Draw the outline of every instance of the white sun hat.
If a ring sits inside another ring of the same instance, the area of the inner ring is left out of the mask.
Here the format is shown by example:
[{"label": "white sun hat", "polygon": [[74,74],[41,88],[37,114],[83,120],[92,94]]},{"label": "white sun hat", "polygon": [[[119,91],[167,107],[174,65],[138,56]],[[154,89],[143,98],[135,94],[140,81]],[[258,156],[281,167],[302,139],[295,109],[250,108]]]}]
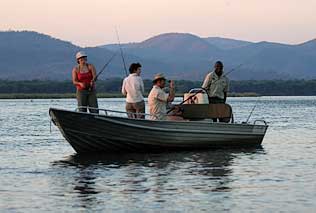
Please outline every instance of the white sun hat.
[{"label": "white sun hat", "polygon": [[87,57],[87,54],[83,51],[79,51],[80,52],[77,52],[76,57],[77,61],[79,58],[86,57]]}]

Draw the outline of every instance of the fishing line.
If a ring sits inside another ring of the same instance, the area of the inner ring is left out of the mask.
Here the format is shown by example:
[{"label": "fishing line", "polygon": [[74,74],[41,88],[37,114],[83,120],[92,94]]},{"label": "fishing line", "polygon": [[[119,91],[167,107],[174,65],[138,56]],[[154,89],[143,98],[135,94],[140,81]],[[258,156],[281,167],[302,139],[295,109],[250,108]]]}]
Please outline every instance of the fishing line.
[{"label": "fishing line", "polygon": [[248,123],[250,118],[252,115],[259,101],[260,97],[256,100],[255,104],[252,109],[246,121],[247,122],[242,122],[244,123]]},{"label": "fishing line", "polygon": [[126,65],[125,60],[123,53],[123,51],[121,45],[119,36],[117,28],[115,28],[118,42],[121,55],[124,67],[126,77],[127,76],[128,76]]}]

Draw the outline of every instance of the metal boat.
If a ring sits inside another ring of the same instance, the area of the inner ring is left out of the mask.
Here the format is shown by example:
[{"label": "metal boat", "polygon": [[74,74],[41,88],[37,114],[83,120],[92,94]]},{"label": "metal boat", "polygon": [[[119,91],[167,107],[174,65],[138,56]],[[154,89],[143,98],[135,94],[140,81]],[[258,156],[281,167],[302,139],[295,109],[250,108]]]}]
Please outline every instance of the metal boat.
[{"label": "metal boat", "polygon": [[106,152],[110,153],[117,152],[148,152],[167,151],[182,150],[205,149],[223,147],[253,147],[260,146],[268,127],[265,121],[260,122],[256,120],[253,124],[245,123],[231,123],[213,122],[211,119],[195,120],[169,121],[140,119],[133,119],[116,115],[124,112],[113,111],[100,108],[98,113],[92,113],[73,111],[53,108],[49,108],[49,113],[53,122],[59,129],[65,138],[77,153],[102,152]]}]

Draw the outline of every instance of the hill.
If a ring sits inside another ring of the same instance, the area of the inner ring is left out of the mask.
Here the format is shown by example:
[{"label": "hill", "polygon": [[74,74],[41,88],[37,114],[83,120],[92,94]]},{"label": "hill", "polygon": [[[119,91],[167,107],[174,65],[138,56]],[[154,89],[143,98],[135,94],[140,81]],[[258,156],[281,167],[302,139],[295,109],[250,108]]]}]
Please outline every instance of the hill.
[{"label": "hill", "polygon": [[[203,38],[187,33],[165,33],[148,39],[142,42],[122,44],[125,60],[128,65],[133,62],[140,62],[143,66],[142,78],[151,79],[156,72],[163,72],[171,79],[179,79],[202,80],[207,72],[211,69],[215,61],[223,60],[227,72],[241,64],[229,77],[235,80],[247,80],[251,79],[258,80],[285,79],[309,79],[316,78],[316,40],[311,40],[297,45],[263,42],[254,43],[245,41],[215,37]],[[0,32],[0,79],[17,80],[63,80],[71,78],[71,70],[76,64],[74,56],[78,50],[85,50],[89,55],[88,59],[99,70],[118,49],[118,44],[105,45],[97,47],[82,48],[71,43],[35,32],[25,31],[18,32],[10,31],[8,32]],[[125,76],[121,58],[119,54],[111,63],[105,72],[99,77],[102,79]]]},{"label": "hill", "polygon": [[227,72],[240,65],[239,69],[233,72],[230,77],[236,80],[247,80],[251,79],[258,80],[287,79],[309,79],[316,78],[316,72],[315,68],[316,64],[316,40],[312,40],[298,45],[292,45],[268,42],[261,42],[255,43],[246,41],[222,38],[216,37],[200,38],[191,34],[175,33],[166,33],[148,39],[143,42],[130,44],[122,45],[125,51],[131,54],[139,56],[141,58],[153,58],[171,63],[173,72],[172,76],[180,76],[184,79],[192,79],[197,80],[203,78],[207,70],[211,69],[213,63],[218,60],[223,60]]},{"label": "hill", "polygon": [[[60,80],[71,79],[71,71],[74,66],[76,66],[75,53],[80,50],[86,51],[88,55],[88,60],[92,62],[96,67],[98,71],[115,52],[106,49],[97,47],[83,48],[76,46],[71,43],[42,34],[30,31],[22,31],[20,32],[10,31],[8,32],[0,32],[0,79],[17,80],[31,80],[35,79],[44,80]],[[125,76],[124,69],[120,57],[117,56],[100,77],[100,78],[119,77]],[[161,67],[165,64],[154,60],[148,60],[143,62],[146,67],[150,68],[153,72],[146,73],[148,78],[154,76],[155,67]],[[136,56],[130,56],[126,55],[126,61],[143,61]]]},{"label": "hill", "polygon": [[1,67],[0,78],[3,79],[16,79],[14,80],[40,78],[38,79],[53,78],[56,76],[63,75],[67,73],[72,65],[73,57],[73,53],[77,51],[80,48],[68,42],[67,42],[34,32],[29,32],[25,31],[19,32],[0,32],[0,55]]},{"label": "hill", "polygon": [[213,45],[220,49],[225,50],[242,47],[247,46],[253,43],[254,42],[242,41],[243,40],[230,39],[218,37],[207,37],[209,38],[204,38],[206,41],[212,45]]}]

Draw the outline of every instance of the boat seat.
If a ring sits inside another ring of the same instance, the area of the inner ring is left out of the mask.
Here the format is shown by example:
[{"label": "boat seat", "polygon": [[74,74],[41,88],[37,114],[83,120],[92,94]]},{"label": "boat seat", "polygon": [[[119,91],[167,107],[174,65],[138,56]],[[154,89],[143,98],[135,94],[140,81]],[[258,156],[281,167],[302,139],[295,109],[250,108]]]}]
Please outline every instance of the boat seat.
[{"label": "boat seat", "polygon": [[225,120],[225,122],[229,122],[232,117],[232,109],[230,105],[228,104],[186,104],[182,105],[183,114],[182,114],[184,119],[194,120],[205,119],[217,118],[221,118]]}]

